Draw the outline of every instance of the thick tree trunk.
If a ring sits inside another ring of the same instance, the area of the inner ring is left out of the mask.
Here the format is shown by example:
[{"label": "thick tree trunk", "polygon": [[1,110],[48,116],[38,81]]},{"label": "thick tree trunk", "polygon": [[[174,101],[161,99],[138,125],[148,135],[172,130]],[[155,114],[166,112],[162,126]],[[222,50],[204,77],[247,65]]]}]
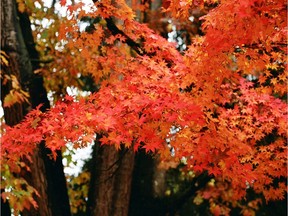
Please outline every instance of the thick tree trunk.
[{"label": "thick tree trunk", "polygon": [[116,150],[114,146],[100,146],[99,139],[102,137],[98,135],[94,146],[92,159],[91,176],[87,207],[87,215],[92,216],[124,216],[128,215],[128,210],[130,198],[131,183],[133,166],[134,162],[134,153],[130,150],[125,149],[120,151]]},{"label": "thick tree trunk", "polygon": [[113,201],[113,207],[110,215],[117,216],[127,216],[128,214],[130,198],[131,188],[132,179],[132,175],[134,164],[134,157],[135,157],[134,153],[132,149],[127,150],[127,149],[121,151],[120,154],[120,162],[119,169],[115,176],[114,188]]},{"label": "thick tree trunk", "polygon": [[[9,64],[4,67],[2,71],[2,79],[5,75],[14,75],[21,84],[23,89],[29,91],[31,105],[17,103],[11,107],[4,107],[4,115],[6,124],[10,125],[14,125],[20,122],[29,109],[34,108],[40,104],[44,104],[41,108],[43,112],[49,108],[49,103],[46,91],[43,86],[43,78],[33,73],[35,69],[39,68],[37,61],[39,57],[34,44],[29,18],[27,14],[17,14],[16,0],[4,0],[1,5],[1,44],[2,50],[6,53]],[[58,153],[58,157],[56,161],[52,161],[48,156],[49,150],[45,148],[45,143],[41,143],[39,148],[35,149],[30,166],[31,172],[25,172],[21,173],[28,183],[36,189],[41,197],[35,197],[39,207],[36,209],[24,210],[21,215],[46,216],[70,216],[70,210],[66,182],[63,170],[62,160],[60,150]],[[2,102],[12,88],[12,82],[2,83],[1,94],[1,98]],[[30,59],[34,60],[32,65]]]},{"label": "thick tree trunk", "polygon": [[100,146],[98,139],[93,149],[92,164],[90,184],[88,196],[87,211],[87,215],[92,216],[101,215],[105,216],[109,216],[109,212],[112,206],[112,202],[114,181],[114,176],[116,171],[117,165],[113,163],[117,160],[117,153],[113,146]]},{"label": "thick tree trunk", "polygon": [[[121,151],[116,150],[114,146],[101,146],[100,139],[102,135],[98,135],[93,148],[92,159],[92,167],[90,167],[90,183],[88,195],[87,210],[87,216],[128,216],[131,189],[132,175],[134,164],[134,158],[135,156],[133,150],[122,149]],[[106,19],[108,29],[113,31],[117,28],[112,19]],[[92,1],[96,3],[96,0]]]}]

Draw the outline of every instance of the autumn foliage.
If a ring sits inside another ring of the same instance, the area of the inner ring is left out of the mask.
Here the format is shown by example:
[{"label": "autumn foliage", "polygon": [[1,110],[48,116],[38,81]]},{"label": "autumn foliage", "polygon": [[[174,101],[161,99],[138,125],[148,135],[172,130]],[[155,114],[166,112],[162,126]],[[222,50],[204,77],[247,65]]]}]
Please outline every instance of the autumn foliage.
[{"label": "autumn foliage", "polygon": [[[62,94],[63,89],[71,85],[81,89],[84,84],[79,81],[79,74],[92,77],[94,84],[98,86],[99,90],[86,96],[80,97],[66,95],[60,98],[50,110],[44,113],[37,109],[30,112],[22,122],[14,127],[5,126],[1,143],[1,163],[9,165],[10,172],[20,172],[19,158],[31,154],[36,145],[45,140],[47,145],[53,152],[64,147],[68,142],[73,144],[74,148],[80,148],[90,144],[95,138],[96,132],[105,134],[101,141],[103,145],[113,145],[117,148],[123,145],[136,151],[143,147],[148,152],[158,153],[164,163],[179,162],[185,158],[185,170],[199,174],[207,171],[214,181],[196,195],[209,200],[211,205],[210,210],[216,215],[229,214],[229,209],[222,203],[229,203],[235,207],[239,201],[245,197],[248,188],[252,189],[259,197],[263,196],[266,201],[284,199],[287,189],[286,179],[287,163],[287,105],[285,101],[287,92],[286,48],[287,6],[284,1],[268,0],[258,0],[238,1],[234,0],[216,1],[163,1],[162,15],[174,21],[182,22],[188,19],[195,10],[206,10],[207,14],[201,17],[203,36],[191,36],[192,43],[188,45],[186,50],[180,53],[175,44],[160,36],[153,27],[137,22],[135,11],[139,9],[135,1],[130,7],[124,0],[114,2],[106,0],[84,6],[84,2],[71,5],[61,0],[61,6],[67,10],[67,17],[47,17],[56,20],[46,31],[47,39],[53,36],[55,40],[47,40],[48,45],[39,40],[39,49],[42,53],[44,45],[50,47],[50,57],[55,60],[43,67],[41,72],[45,78],[48,90]],[[92,25],[91,31],[83,31],[78,23],[88,17],[99,20]],[[251,209],[243,206],[243,214],[248,214]],[[44,29],[36,28],[35,34],[40,33]],[[257,200],[252,203],[256,207],[261,201]],[[171,127],[177,128],[177,132],[171,133]]]}]

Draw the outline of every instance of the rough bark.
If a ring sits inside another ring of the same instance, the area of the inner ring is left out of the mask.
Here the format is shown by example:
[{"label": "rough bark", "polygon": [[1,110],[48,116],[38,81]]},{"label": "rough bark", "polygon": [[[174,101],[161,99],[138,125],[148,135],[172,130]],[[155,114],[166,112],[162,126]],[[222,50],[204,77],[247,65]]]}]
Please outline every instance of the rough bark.
[{"label": "rough bark", "polygon": [[[2,81],[5,81],[5,75],[9,76],[14,75],[21,84],[21,75],[30,70],[32,74],[32,67],[29,61],[29,56],[25,46],[21,32],[20,26],[17,19],[17,12],[15,1],[8,0],[2,2],[1,7],[1,47],[3,51],[7,54],[7,58],[8,64],[2,67]],[[33,172],[33,178],[31,173],[26,172],[24,177],[39,193],[42,199],[38,199],[38,197],[34,197],[38,203],[39,207],[38,212],[42,211],[42,215],[51,215],[47,205],[48,201],[47,199],[46,192],[47,183],[43,176],[45,176],[44,171],[43,161],[41,159],[37,160],[38,148],[33,156],[32,155],[34,161],[37,166],[36,172]],[[4,117],[6,125],[12,126],[20,122],[28,111],[29,110],[25,110],[30,106],[26,103],[17,103],[9,107],[4,107]],[[12,88],[12,83],[10,79],[6,82],[2,82],[1,89],[1,101],[3,102],[5,97],[10,91]],[[31,214],[35,215],[39,215],[35,209],[31,209]],[[32,182],[33,179],[42,179],[39,183]],[[6,212],[8,212],[8,206],[6,202]],[[25,88],[23,84],[21,88]],[[35,178],[38,174],[39,178]]]},{"label": "rough bark", "polygon": [[87,210],[87,216],[99,215],[108,216],[112,205],[113,190],[114,180],[114,174],[116,170],[116,164],[114,164],[117,159],[117,152],[113,146],[100,146],[100,142],[99,140],[102,136],[98,134],[93,148],[92,159],[92,166],[90,171],[91,175],[90,184],[88,195]]},{"label": "rough bark", "polygon": [[[10,107],[4,107],[4,116],[6,124],[11,126],[20,122],[30,109],[34,108],[40,104],[44,104],[41,108],[43,112],[49,108],[49,103],[46,91],[43,85],[43,79],[40,75],[36,75],[32,72],[39,67],[36,61],[31,64],[31,59],[39,60],[39,56],[35,48],[30,22],[28,15],[24,13],[17,13],[17,6],[15,0],[6,0],[1,3],[1,47],[7,56],[9,64],[2,68],[2,79],[4,74],[13,75],[17,77],[23,89],[29,91],[31,104],[17,103]],[[32,156],[32,163],[29,165],[32,172],[20,172],[28,182],[32,186],[38,191],[41,197],[34,197],[38,204],[38,209],[31,208],[30,210],[24,210],[20,215],[47,216],[63,216],[61,215],[69,216],[70,212],[68,196],[62,162],[61,156],[61,152],[57,152],[59,156],[56,161],[52,161],[48,156],[49,151],[45,147],[45,143],[41,143]],[[2,102],[12,88],[11,82],[2,83],[1,94],[1,98]]]},{"label": "rough bark", "polygon": [[98,135],[94,146],[92,158],[92,166],[90,171],[91,175],[87,206],[87,215],[92,216],[124,216],[128,215],[128,209],[130,198],[130,192],[133,166],[134,162],[134,153],[130,150],[126,149],[119,151],[113,146],[101,146],[99,140],[102,136]]},{"label": "rough bark", "polygon": [[134,164],[134,157],[135,157],[134,153],[132,149],[126,150],[127,149],[121,151],[119,156],[123,158],[120,158],[120,164],[119,169],[115,176],[114,188],[113,201],[113,207],[111,212],[110,215],[117,216],[121,216],[128,215],[129,206],[131,189],[132,175]]},{"label": "rough bark", "polygon": [[[5,96],[9,93],[12,88],[12,84],[11,80],[5,79],[8,75],[10,78],[13,74],[19,81],[20,79],[20,55],[18,51],[19,46],[18,43],[17,33],[15,23],[17,22],[15,14],[16,9],[13,1],[8,1],[8,0],[1,3],[1,50],[5,52],[5,54],[0,54],[7,60],[7,64],[4,64],[4,62],[1,62],[1,95],[2,107]],[[4,116],[6,124],[12,126],[18,123],[23,119],[24,113],[23,108],[23,104],[17,103],[9,107],[3,107],[4,111]]]}]

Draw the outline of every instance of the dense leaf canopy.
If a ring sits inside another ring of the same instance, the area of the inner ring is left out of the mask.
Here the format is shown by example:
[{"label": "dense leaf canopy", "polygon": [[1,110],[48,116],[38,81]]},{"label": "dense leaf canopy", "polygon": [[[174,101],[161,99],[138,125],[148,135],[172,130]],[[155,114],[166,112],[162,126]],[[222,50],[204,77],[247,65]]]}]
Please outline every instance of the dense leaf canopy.
[{"label": "dense leaf canopy", "polygon": [[[101,140],[104,145],[114,145],[118,149],[122,144],[136,151],[140,148],[159,154],[164,163],[177,162],[185,158],[186,168],[198,174],[207,171],[216,181],[217,186],[212,186],[202,191],[202,198],[214,200],[220,198],[227,202],[234,203],[244,197],[248,188],[252,188],[257,194],[263,194],[266,200],[283,199],[286,192],[286,180],[287,138],[286,69],[286,48],[287,6],[284,1],[268,0],[258,0],[238,1],[234,0],[214,1],[163,1],[162,16],[178,22],[187,21],[196,10],[206,10],[207,14],[201,17],[203,36],[193,36],[185,51],[179,52],[175,43],[169,42],[150,26],[137,22],[135,11],[141,9],[135,0],[130,6],[124,0],[116,1],[104,0],[89,4],[77,3],[71,5],[61,0],[62,7],[67,10],[67,16],[62,17],[46,10],[43,2],[37,1],[33,7],[26,6],[21,10],[27,10],[34,16],[35,34],[43,60],[54,59],[39,72],[45,77],[47,89],[59,96],[58,100],[50,110],[44,113],[37,109],[30,112],[24,121],[14,127],[6,126],[2,139],[1,163],[8,164],[12,172],[17,171],[21,157],[32,153],[35,146],[43,140],[50,149],[54,151],[63,147],[69,142],[77,149],[90,144],[98,133],[106,134]],[[73,86],[81,89],[84,85],[79,76],[92,77],[94,84],[100,90],[83,97],[64,95],[66,87]],[[211,210],[216,215],[229,210],[215,205]],[[36,23],[43,19],[50,23],[46,29]],[[83,31],[83,25],[89,26],[90,30]],[[175,133],[170,131],[172,127],[177,129]],[[4,106],[10,106],[9,102],[4,102]]]}]

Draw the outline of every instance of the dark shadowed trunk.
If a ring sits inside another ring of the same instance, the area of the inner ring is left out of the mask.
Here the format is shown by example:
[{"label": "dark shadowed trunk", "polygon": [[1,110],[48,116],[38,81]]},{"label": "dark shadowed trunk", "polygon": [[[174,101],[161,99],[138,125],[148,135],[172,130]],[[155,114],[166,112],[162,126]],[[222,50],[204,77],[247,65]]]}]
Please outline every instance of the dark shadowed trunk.
[{"label": "dark shadowed trunk", "polygon": [[[4,201],[1,197],[1,205],[0,203],[1,207],[1,215],[6,216],[6,215],[9,216],[11,215],[11,210],[8,202],[9,201],[5,202]],[[1,190],[1,193],[5,191],[3,190]]]},{"label": "dark shadowed trunk", "polygon": [[154,194],[153,191],[153,177],[154,173],[155,161],[151,156],[147,154],[143,151],[136,152],[132,184],[131,199],[129,207],[129,216],[150,216],[152,212]]},{"label": "dark shadowed trunk", "polygon": [[[39,68],[39,56],[36,50],[32,34],[29,17],[26,13],[17,13],[16,1],[10,0],[6,0],[1,3],[1,48],[7,56],[8,64],[3,68],[2,75],[2,79],[6,75],[13,75],[17,78],[23,89],[29,92],[31,105],[24,103],[17,103],[10,107],[4,107],[4,115],[6,124],[10,125],[14,125],[20,122],[30,109],[42,104],[41,111],[49,110],[49,103],[46,91],[43,85],[43,78],[39,75],[34,74],[33,71]],[[41,197],[35,197],[39,207],[38,209],[23,210],[22,215],[45,216],[69,216],[70,212],[68,196],[62,162],[61,151],[58,152],[58,157],[56,161],[51,160],[47,154],[50,154],[49,150],[45,148],[45,143],[41,143],[39,148],[35,149],[30,166],[31,172],[21,172],[30,185],[34,187],[39,193]],[[11,82],[2,83],[1,94],[1,98],[2,102],[12,88]]]},{"label": "dark shadowed trunk", "polygon": [[[41,143],[39,149],[39,156],[43,160],[46,172],[46,176],[48,184],[47,192],[49,203],[51,207],[53,216],[68,216],[71,214],[70,211],[69,200],[64,169],[62,162],[62,154],[60,150],[57,151],[57,157],[55,161],[50,157],[51,153],[49,149],[45,148],[45,143]],[[21,28],[24,39],[32,64],[33,71],[34,71],[40,68],[39,63],[39,55],[36,49],[33,37],[31,28],[31,24],[27,13],[18,13]],[[49,102],[47,97],[47,93],[43,83],[43,77],[39,75],[33,74],[32,79],[28,80],[29,92],[31,98],[32,108],[34,108],[41,104],[42,104],[41,110],[44,111],[50,108]],[[37,166],[35,166],[33,171],[37,172]]]},{"label": "dark shadowed trunk", "polygon": [[[212,177],[207,175],[207,173],[204,173],[193,179],[187,187],[176,194],[172,196],[166,196],[164,195],[156,196],[155,186],[153,190],[153,186],[158,177],[159,168],[157,168],[157,161],[154,157],[147,154],[143,151],[141,151],[135,155],[135,165],[133,175],[131,198],[129,209],[129,216],[173,216],[178,215],[179,211],[183,208],[183,206],[197,195],[197,191],[204,188],[209,181],[210,181]],[[169,176],[165,177],[169,179]],[[193,205],[190,202],[189,205]]]}]

